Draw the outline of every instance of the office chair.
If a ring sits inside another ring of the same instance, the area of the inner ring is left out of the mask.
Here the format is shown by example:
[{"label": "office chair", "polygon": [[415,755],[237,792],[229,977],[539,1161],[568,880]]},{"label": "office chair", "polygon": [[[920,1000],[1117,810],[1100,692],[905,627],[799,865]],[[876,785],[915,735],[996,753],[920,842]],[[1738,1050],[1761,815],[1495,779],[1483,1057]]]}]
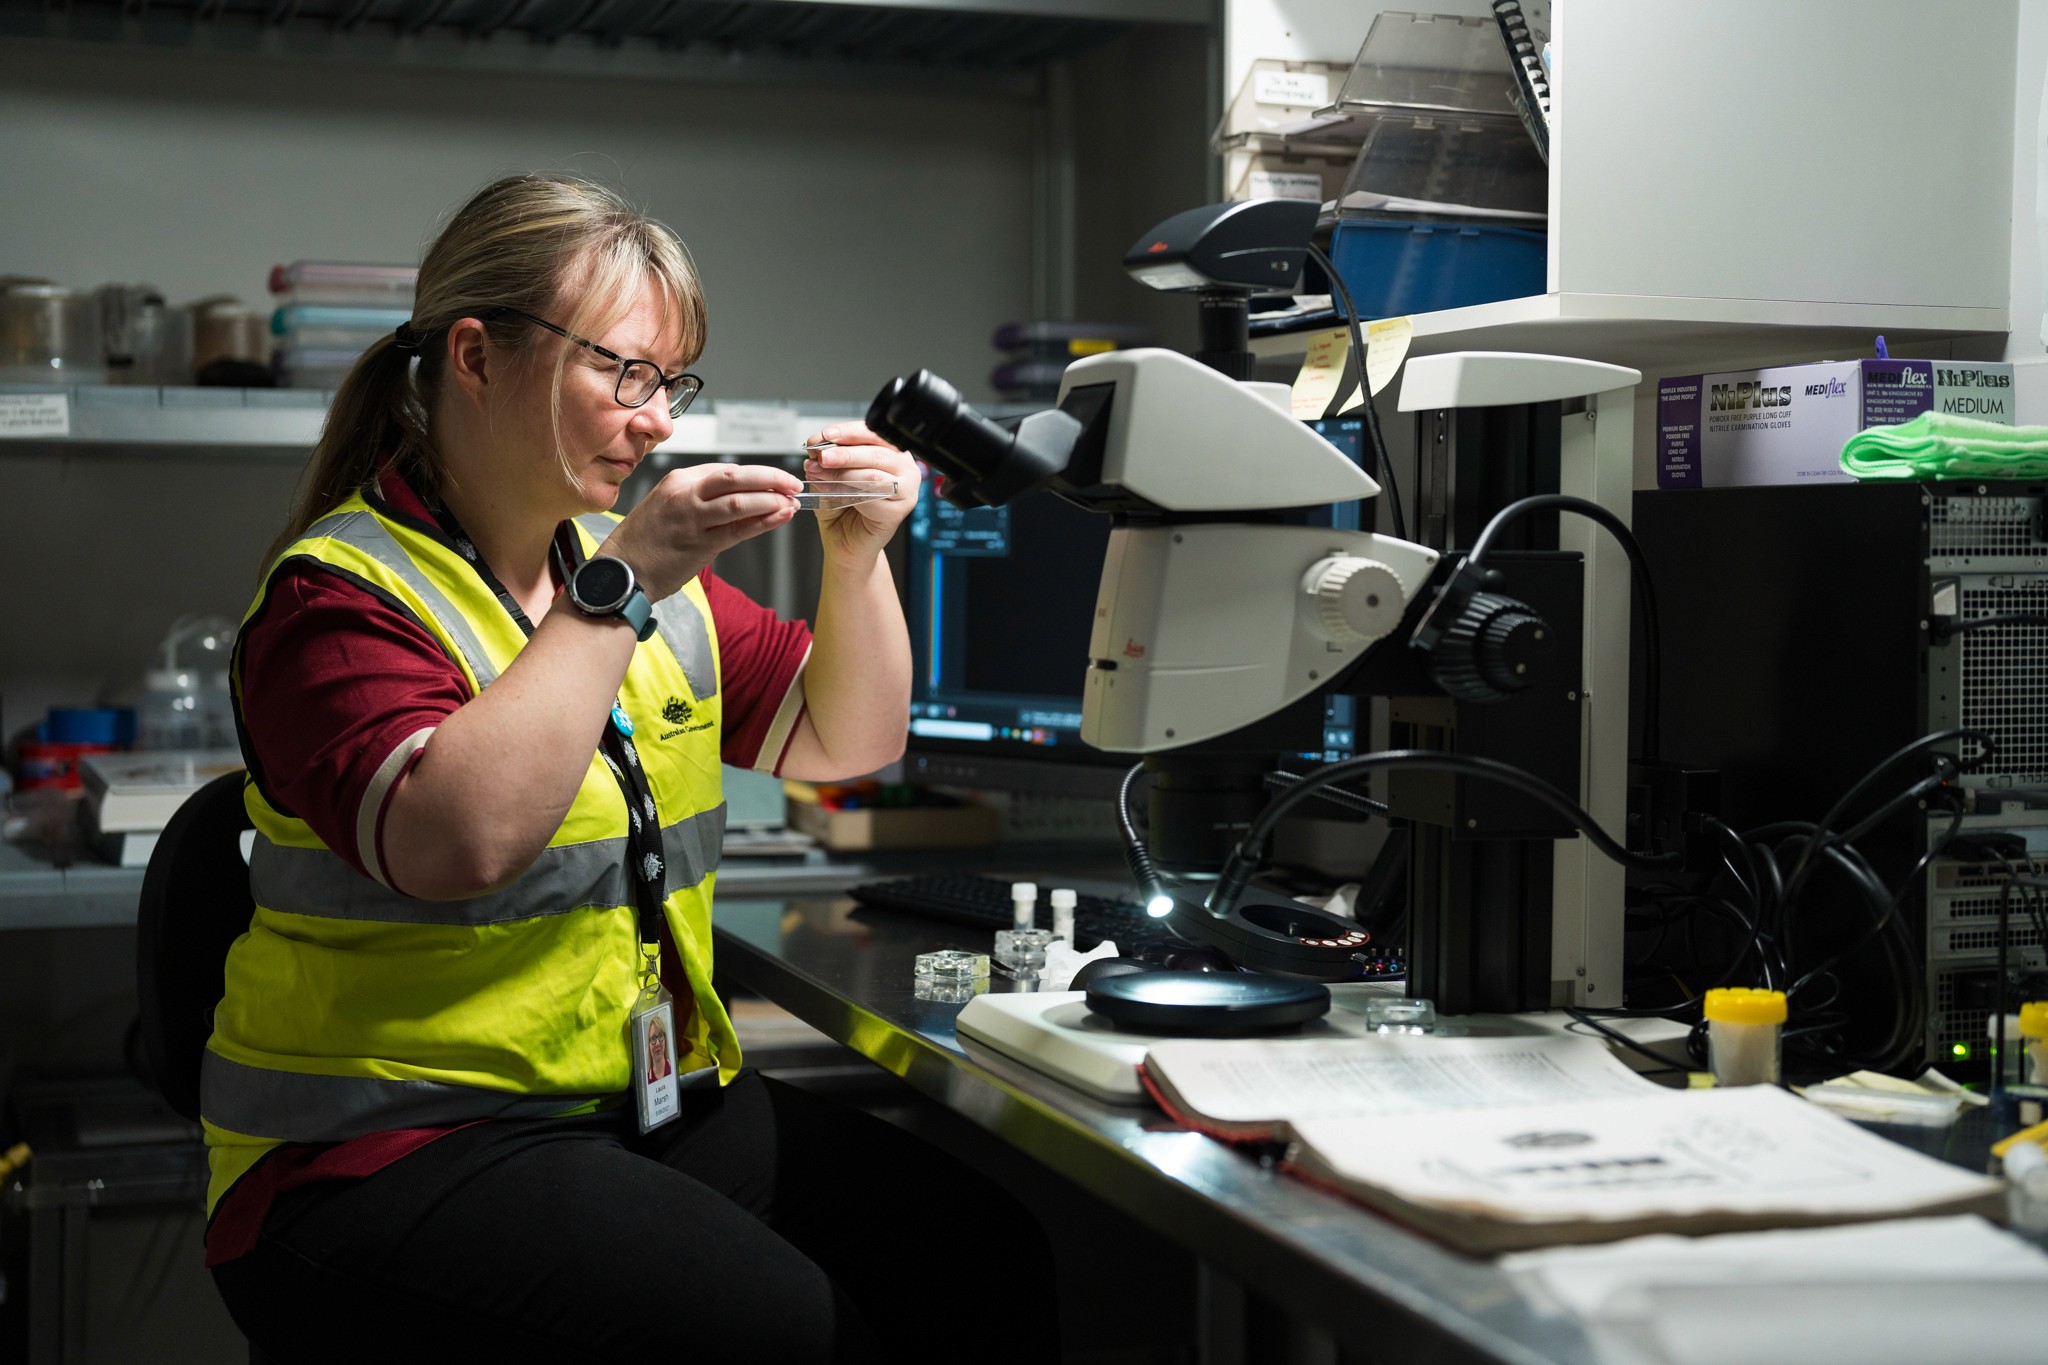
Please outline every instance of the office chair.
[{"label": "office chair", "polygon": [[[239,771],[214,778],[178,808],[160,835],[146,871],[138,909],[137,961],[141,1044],[149,1075],[163,1099],[178,1114],[197,1123],[200,1113],[200,1069],[214,1009],[224,994],[224,961],[231,944],[249,928],[254,904],[240,843],[242,832],[253,828],[242,800],[246,774]],[[269,1365],[269,1358],[251,1345],[250,1365]]]},{"label": "office chair", "polygon": [[139,905],[137,947],[141,1042],[150,1075],[163,1099],[181,1116],[198,1122],[201,1059],[212,1028],[212,1012],[224,993],[224,961],[229,947],[249,926],[254,907],[247,866],[240,849],[240,833],[253,827],[242,802],[246,774],[239,771],[214,778],[180,806],[160,835],[146,871]]}]

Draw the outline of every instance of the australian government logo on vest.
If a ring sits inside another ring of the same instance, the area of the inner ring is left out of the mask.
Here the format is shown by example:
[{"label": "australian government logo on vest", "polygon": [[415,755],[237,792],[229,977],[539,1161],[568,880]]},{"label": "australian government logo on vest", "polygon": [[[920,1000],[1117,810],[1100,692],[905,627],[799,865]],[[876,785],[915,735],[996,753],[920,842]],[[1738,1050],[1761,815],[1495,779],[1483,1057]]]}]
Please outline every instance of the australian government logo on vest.
[{"label": "australian government logo on vest", "polygon": [[671,696],[663,707],[662,713],[664,720],[674,727],[661,733],[658,739],[667,740],[685,734],[692,733],[709,728],[711,721],[696,719],[697,711],[691,702],[681,697]]},{"label": "australian government logo on vest", "polygon": [[1926,412],[1936,411],[2014,425],[2010,363],[1909,360],[1860,360],[1666,378],[1659,382],[1657,447],[1658,487],[1673,488],[1853,482],[1839,467],[1839,452],[1850,436],[1867,427],[1898,424]]}]

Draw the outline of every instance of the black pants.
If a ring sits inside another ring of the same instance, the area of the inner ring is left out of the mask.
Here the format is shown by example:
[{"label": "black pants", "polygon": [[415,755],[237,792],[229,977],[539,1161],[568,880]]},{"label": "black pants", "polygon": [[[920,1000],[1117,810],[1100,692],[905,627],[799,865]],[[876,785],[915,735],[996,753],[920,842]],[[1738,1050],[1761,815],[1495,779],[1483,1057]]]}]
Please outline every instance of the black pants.
[{"label": "black pants", "polygon": [[567,1362],[762,1361],[1057,1361],[1058,1347],[1051,1253],[1042,1229],[1013,1197],[950,1156],[872,1116],[747,1071],[723,1090],[684,1091],[682,1117],[642,1138],[620,1115],[479,1124],[449,1135],[365,1179],[314,1184],[281,1195],[253,1253],[214,1269],[216,1283],[241,1330],[280,1363],[544,1358]]}]

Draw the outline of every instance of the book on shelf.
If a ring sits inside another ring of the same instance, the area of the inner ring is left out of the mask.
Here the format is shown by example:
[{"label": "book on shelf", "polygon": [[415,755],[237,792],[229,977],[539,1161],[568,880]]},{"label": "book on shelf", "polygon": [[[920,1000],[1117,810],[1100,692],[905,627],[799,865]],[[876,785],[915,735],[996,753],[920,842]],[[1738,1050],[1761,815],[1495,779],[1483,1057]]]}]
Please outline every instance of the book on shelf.
[{"label": "book on shelf", "polygon": [[237,749],[163,750],[101,753],[81,756],[78,771],[83,791],[86,823],[95,835],[161,830],[182,803],[215,777],[244,768],[242,756]]},{"label": "book on shelf", "polygon": [[1564,1243],[1601,1242],[1656,1232],[1694,1234],[1968,1212],[1999,1216],[2005,1204],[2002,1183],[1919,1154],[1774,1087],[1671,1091],[1632,1074],[1593,1040],[1568,1037],[1464,1038],[1392,1036],[1313,1043],[1177,1041],[1152,1047],[1143,1066],[1147,1086],[1175,1118],[1227,1140],[1287,1140],[1285,1168],[1468,1252],[1485,1253]]}]

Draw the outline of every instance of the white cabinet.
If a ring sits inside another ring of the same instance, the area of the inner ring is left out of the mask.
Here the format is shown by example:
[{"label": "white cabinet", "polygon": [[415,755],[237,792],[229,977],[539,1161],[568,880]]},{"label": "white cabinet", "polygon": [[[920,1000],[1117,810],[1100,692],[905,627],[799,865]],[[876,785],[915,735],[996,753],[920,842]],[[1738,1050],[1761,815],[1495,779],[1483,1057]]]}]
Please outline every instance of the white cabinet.
[{"label": "white cabinet", "polygon": [[1554,294],[1619,295],[1662,300],[1668,317],[1781,324],[1898,320],[1963,330],[2006,330],[2017,9],[2012,0],[1933,6],[1913,0],[1832,0],[1795,4],[1740,0],[1709,6],[1643,4],[1638,0],[1556,0],[1549,290]]},{"label": "white cabinet", "polygon": [[[2008,330],[2017,9],[2015,0],[1929,5],[1916,0],[1729,0],[1705,7],[1625,0],[1552,0],[1553,112],[1547,293],[1417,318],[1417,352],[1475,348],[1560,351],[1658,370],[1868,353],[1873,333],[1885,333],[1895,353]],[[1274,49],[1287,52],[1297,25],[1279,0],[1233,0],[1233,11],[1268,11]],[[1240,25],[1232,27],[1233,56],[1262,56]],[[1359,42],[1372,17],[1354,7]],[[1286,355],[1293,347],[1267,341],[1263,353]]]}]

